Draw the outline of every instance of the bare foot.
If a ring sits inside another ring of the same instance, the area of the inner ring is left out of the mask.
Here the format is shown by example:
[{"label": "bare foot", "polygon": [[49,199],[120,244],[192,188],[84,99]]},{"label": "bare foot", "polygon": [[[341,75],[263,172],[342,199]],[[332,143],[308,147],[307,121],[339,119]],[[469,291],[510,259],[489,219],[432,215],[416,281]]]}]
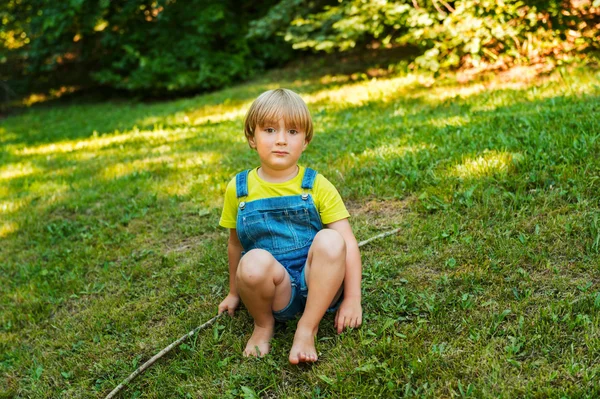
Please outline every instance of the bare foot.
[{"label": "bare foot", "polygon": [[245,349],[243,353],[246,357],[252,356],[253,357],[262,357],[266,355],[270,350],[270,341],[273,336],[274,328],[274,324],[266,327],[261,327],[255,324],[254,330],[252,335],[248,341]]},{"label": "bare foot", "polygon": [[317,329],[309,329],[298,327],[296,331],[292,347],[290,351],[289,360],[291,364],[297,364],[301,362],[316,362],[318,358],[314,343],[317,332]]}]

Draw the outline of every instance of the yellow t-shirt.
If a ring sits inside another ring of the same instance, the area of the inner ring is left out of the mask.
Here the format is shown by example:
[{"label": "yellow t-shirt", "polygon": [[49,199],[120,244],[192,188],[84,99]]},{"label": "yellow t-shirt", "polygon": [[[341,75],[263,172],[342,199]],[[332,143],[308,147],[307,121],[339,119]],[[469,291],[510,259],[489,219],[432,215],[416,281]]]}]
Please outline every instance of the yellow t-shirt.
[{"label": "yellow t-shirt", "polygon": [[[342,199],[337,190],[323,175],[317,174],[314,182],[313,189],[309,191],[312,196],[318,212],[324,225],[343,219],[348,218],[350,215],[345,206]],[[280,183],[273,183],[267,182],[260,178],[257,172],[258,168],[252,169],[248,175],[248,196],[243,199],[246,202],[267,198],[282,196],[298,195],[303,193],[301,185],[305,170],[305,167],[300,166],[298,175],[290,180]],[[223,210],[219,224],[223,227],[228,228],[236,228],[236,224],[238,205],[241,199],[238,201],[236,193],[236,180],[234,177],[228,184],[226,190]]]}]

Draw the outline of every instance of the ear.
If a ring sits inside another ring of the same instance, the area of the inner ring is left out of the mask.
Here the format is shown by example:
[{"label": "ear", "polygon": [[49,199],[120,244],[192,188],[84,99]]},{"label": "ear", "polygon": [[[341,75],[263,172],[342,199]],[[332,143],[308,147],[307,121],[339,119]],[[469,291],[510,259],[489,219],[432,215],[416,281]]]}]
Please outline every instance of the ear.
[{"label": "ear", "polygon": [[255,141],[253,137],[249,138],[248,137],[248,142],[250,146],[252,149],[256,149],[256,145]]}]

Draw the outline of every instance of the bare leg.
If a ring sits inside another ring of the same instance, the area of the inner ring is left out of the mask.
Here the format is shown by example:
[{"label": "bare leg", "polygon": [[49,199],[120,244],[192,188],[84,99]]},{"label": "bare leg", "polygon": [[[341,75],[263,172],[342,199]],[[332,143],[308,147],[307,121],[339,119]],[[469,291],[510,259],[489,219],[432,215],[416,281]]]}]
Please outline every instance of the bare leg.
[{"label": "bare leg", "polygon": [[289,275],[282,265],[268,252],[264,250],[256,249],[248,252],[241,259],[237,270],[236,279],[238,291],[244,304],[254,319],[254,331],[246,346],[244,356],[264,356],[270,351],[270,341],[273,335],[275,321],[272,314],[272,310],[280,310],[286,307],[291,297],[291,284]]},{"label": "bare leg", "polygon": [[295,364],[302,362],[315,362],[318,358],[314,342],[318,329],[319,324],[327,309],[336,298],[340,296],[345,273],[346,247],[343,237],[334,230],[324,229],[316,235],[308,255],[305,276],[309,290],[305,310],[298,324],[289,358],[290,363]]}]

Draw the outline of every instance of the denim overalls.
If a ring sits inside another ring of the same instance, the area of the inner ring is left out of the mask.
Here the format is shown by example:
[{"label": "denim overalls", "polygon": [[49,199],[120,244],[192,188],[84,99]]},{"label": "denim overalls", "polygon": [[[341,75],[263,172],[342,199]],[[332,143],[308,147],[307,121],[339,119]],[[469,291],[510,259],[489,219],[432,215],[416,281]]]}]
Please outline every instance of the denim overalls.
[{"label": "denim overalls", "polygon": [[313,187],[317,172],[310,168],[306,168],[301,187],[304,192],[300,195],[294,195],[260,199],[248,202],[243,201],[248,194],[248,177],[249,169],[236,175],[236,193],[239,203],[236,224],[237,234],[244,250],[243,254],[253,249],[263,249],[272,254],[277,261],[283,265],[290,275],[292,286],[292,297],[288,306],[280,311],[274,312],[275,320],[284,321],[292,318],[304,308],[307,295],[306,281],[303,273],[309,250],[315,236],[323,227],[320,217],[310,193]]}]

